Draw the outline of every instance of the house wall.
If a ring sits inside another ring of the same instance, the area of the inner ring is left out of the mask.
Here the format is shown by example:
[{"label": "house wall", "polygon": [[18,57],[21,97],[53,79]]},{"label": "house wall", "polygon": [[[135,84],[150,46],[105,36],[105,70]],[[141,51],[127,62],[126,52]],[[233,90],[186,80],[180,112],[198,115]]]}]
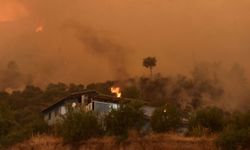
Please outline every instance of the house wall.
[{"label": "house wall", "polygon": [[[66,114],[68,112],[67,107],[67,106],[71,107],[73,102],[77,104],[77,106],[84,107],[84,111],[88,112],[89,111],[93,111],[98,113],[99,115],[97,116],[101,118],[99,119],[102,120],[102,117],[108,113],[112,111],[112,109],[117,109],[121,106],[120,105],[116,103],[107,102],[95,101],[97,100],[87,101],[89,102],[88,104],[84,103],[84,104],[81,102],[87,102],[82,99],[80,102],[80,103],[77,101],[71,100],[67,103],[65,103],[59,106],[54,108],[53,110],[46,114],[44,116],[45,121],[49,124],[47,125],[52,125],[54,124],[61,119],[62,119],[62,116]],[[141,108],[148,119],[151,117],[155,109],[156,108],[145,106]],[[148,122],[143,129],[144,131],[148,131],[150,128],[149,122]]]},{"label": "house wall", "polygon": [[93,101],[93,111],[101,113],[107,113],[109,112],[113,109],[117,109],[119,108],[119,104],[114,103],[110,103],[97,101]]},{"label": "house wall", "polygon": [[49,124],[47,125],[52,125],[56,123],[57,121],[61,119],[61,117],[67,113],[67,109],[66,106],[62,105],[58,107],[49,112],[44,115],[44,120]]},{"label": "house wall", "polygon": [[92,102],[90,103],[84,106],[86,107],[84,108],[86,112],[91,111],[92,111],[93,107],[93,103]]},{"label": "house wall", "polygon": [[50,111],[52,112],[48,112],[45,116],[45,120],[48,124],[49,125],[53,125],[51,124],[55,123],[56,118],[55,113],[54,111]]},{"label": "house wall", "polygon": [[72,99],[68,99],[66,103],[64,103],[59,106],[55,107],[49,112],[47,112],[44,116],[44,120],[49,124],[47,125],[52,125],[56,123],[57,121],[61,119],[63,115],[64,115],[68,112],[67,107],[71,107],[74,102],[77,105],[75,106],[81,105],[79,106],[83,106],[85,107],[85,105],[89,107],[86,107],[89,110],[86,111],[92,111],[92,104],[90,105],[86,105],[89,100],[89,96],[87,94],[83,94],[81,97]]},{"label": "house wall", "polygon": [[153,113],[155,110],[155,108],[153,107],[147,106],[143,106],[142,109],[146,117],[150,118],[153,114]]}]

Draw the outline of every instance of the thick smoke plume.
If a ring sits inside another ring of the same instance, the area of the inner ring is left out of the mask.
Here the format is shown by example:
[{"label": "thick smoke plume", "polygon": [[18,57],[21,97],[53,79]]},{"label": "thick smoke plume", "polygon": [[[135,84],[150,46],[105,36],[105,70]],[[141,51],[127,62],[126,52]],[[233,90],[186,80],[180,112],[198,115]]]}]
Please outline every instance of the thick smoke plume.
[{"label": "thick smoke plume", "polygon": [[196,64],[192,72],[192,79],[195,84],[201,85],[200,88],[201,91],[207,91],[202,96],[203,101],[203,105],[208,106],[210,105],[219,107],[229,111],[237,110],[241,111],[250,110],[250,88],[249,83],[245,75],[244,69],[240,64],[235,64],[230,67],[225,67],[222,63],[218,62],[214,63],[202,62]]},{"label": "thick smoke plume", "polygon": [[82,26],[72,26],[76,31],[77,37],[85,47],[85,51],[92,54],[96,56],[96,62],[100,59],[104,59],[108,62],[109,66],[114,74],[116,79],[123,79],[128,78],[129,74],[127,67],[129,66],[128,61],[128,54],[131,54],[132,50],[123,46],[123,45],[116,43],[113,39],[109,38],[100,32],[98,32],[88,27]]},{"label": "thick smoke plume", "polygon": [[[250,63],[249,59],[250,19],[250,2],[246,0],[241,1],[237,0],[202,1],[194,0],[124,0],[46,0],[0,0],[0,59],[1,81],[8,81],[8,83],[1,82],[1,88],[22,86],[22,83],[29,83],[28,74],[32,74],[33,83],[37,85],[45,85],[50,82],[81,83],[85,84],[102,81],[124,78],[128,76],[135,76],[148,75],[147,71],[142,65],[142,58],[149,56],[156,56],[158,63],[155,72],[160,72],[164,76],[182,74],[186,77],[196,61],[221,61],[226,68],[236,61],[245,68],[245,76],[248,77],[250,73],[249,69]],[[224,89],[223,100],[216,105],[235,107],[248,107],[247,102],[249,85],[243,85],[242,83],[250,84],[244,80],[238,81],[239,74],[233,74],[241,71],[232,71],[223,68],[217,75],[213,74],[209,75],[209,80],[212,80],[213,85],[218,85]],[[5,63],[12,59],[18,62],[19,69],[7,69]],[[179,96],[178,92],[182,93],[180,97],[187,97],[180,87],[173,88],[170,86],[167,91],[177,93],[173,99]],[[162,91],[157,95],[160,99],[166,95],[161,88],[152,86],[149,91],[156,89]],[[185,84],[185,79],[179,78],[171,82],[176,85]],[[210,92],[215,95],[222,91],[215,90]],[[10,80],[6,73],[16,77]],[[39,32],[35,32],[39,27],[43,27]],[[64,25],[71,24],[70,28]],[[208,95],[206,99],[212,99]],[[196,92],[190,91],[191,95]]]}]

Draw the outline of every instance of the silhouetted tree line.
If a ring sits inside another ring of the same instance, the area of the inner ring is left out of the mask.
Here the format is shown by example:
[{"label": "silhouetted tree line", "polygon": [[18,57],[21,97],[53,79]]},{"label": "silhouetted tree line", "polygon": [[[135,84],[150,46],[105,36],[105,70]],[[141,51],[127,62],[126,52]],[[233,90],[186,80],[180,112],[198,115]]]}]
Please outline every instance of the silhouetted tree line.
[{"label": "silhouetted tree line", "polygon": [[[191,76],[178,75],[173,77],[169,76],[165,77],[159,74],[153,75],[150,77],[145,77],[133,78],[121,81],[109,81],[101,83],[92,83],[85,86],[81,84],[50,83],[44,90],[34,85],[27,85],[24,90],[16,91],[9,93],[4,91],[0,92],[0,146],[7,145],[18,142],[30,137],[33,134],[51,132],[41,116],[41,110],[51,105],[65,96],[75,92],[80,92],[84,90],[95,90],[100,93],[109,95],[113,95],[110,91],[110,87],[115,86],[120,86],[122,90],[122,97],[144,100],[150,105],[160,107],[154,113],[151,119],[152,128],[154,132],[166,132],[175,130],[181,125],[181,118],[187,118],[190,122],[189,126],[190,135],[202,135],[205,133],[221,132],[222,133],[217,143],[223,146],[228,146],[227,142],[232,142],[237,144],[241,144],[245,147],[248,145],[240,140],[233,138],[235,134],[240,137],[248,140],[250,136],[241,133],[249,133],[249,126],[245,127],[250,123],[243,117],[239,117],[244,125],[236,125],[237,116],[232,120],[232,114],[226,113],[219,109],[215,108],[210,108],[202,109],[207,100],[214,101],[218,100],[223,96],[224,92],[223,86],[215,74],[210,75],[200,66],[196,66],[192,72]],[[134,106],[124,106],[121,110],[111,112],[105,120],[107,125],[106,132],[112,135],[118,135],[120,130],[126,135],[131,128],[140,129],[144,118],[141,112],[137,112]],[[64,129],[71,126],[71,122],[76,122],[83,121],[81,124],[88,128],[89,124],[82,120],[89,120],[90,122],[96,122],[95,117],[90,114],[75,114],[77,118],[71,116],[71,120],[62,126],[63,136],[67,136],[70,141],[80,137],[76,136],[69,130]],[[85,129],[89,132],[87,139],[93,135],[98,136],[103,133],[97,125],[98,133],[94,131]],[[141,118],[141,121],[137,122],[138,118]],[[117,126],[118,124],[119,128],[113,128]],[[79,128],[83,128],[80,124]],[[246,115],[245,118],[250,117]],[[69,133],[73,135],[68,135]]]},{"label": "silhouetted tree line", "polygon": [[[217,98],[223,94],[223,89],[212,81],[203,80],[196,77],[190,78],[184,76],[170,77],[162,77],[161,75],[157,75],[151,78],[143,77],[130,79],[123,81],[109,81],[102,83],[93,83],[86,86],[82,85],[71,84],[67,85],[63,83],[50,83],[44,90],[34,85],[27,85],[23,91],[13,91],[11,94],[4,91],[0,92],[0,105],[6,109],[7,116],[3,115],[3,118],[7,120],[2,122],[7,123],[2,126],[6,128],[1,135],[4,136],[14,136],[12,137],[23,139],[23,136],[12,135],[12,133],[23,135],[27,137],[35,132],[39,132],[39,125],[43,125],[41,117],[41,110],[45,108],[71,93],[78,92],[85,90],[95,90],[103,94],[112,95],[110,91],[110,87],[116,85],[121,86],[122,90],[122,97],[145,100],[149,105],[160,106],[169,103],[181,108],[190,108],[190,110],[198,108],[202,103],[203,95],[206,94],[213,98]],[[37,130],[34,130],[29,126],[36,126]],[[184,102],[188,104],[186,106],[182,106]],[[11,141],[6,141],[6,143],[11,143]],[[44,127],[40,127],[42,131]],[[11,140],[11,137],[7,138]]]},{"label": "silhouetted tree line", "polygon": [[30,137],[31,135],[39,133],[44,133],[48,131],[47,125],[44,121],[41,115],[41,110],[54,103],[70,93],[82,91],[86,88],[82,85],[77,85],[73,84],[67,85],[62,83],[54,84],[50,83],[45,89],[42,89],[33,85],[27,85],[24,90],[20,91],[15,91],[10,94],[4,91],[0,92],[0,147],[4,145],[9,145],[21,141]]},{"label": "silhouetted tree line", "polygon": [[[157,108],[150,119],[150,122],[153,132],[177,132],[182,123],[184,118],[189,120],[189,130],[188,135],[197,136],[218,133],[219,137],[215,140],[217,145],[225,149],[234,149],[240,147],[249,148],[249,122],[249,113],[229,113],[214,107],[203,108],[199,105],[190,110],[184,109],[180,106],[183,101],[181,91],[190,92],[192,97],[193,91],[203,92],[215,99],[219,96],[217,92],[214,93],[217,87],[210,83],[203,82],[202,84],[195,85],[192,80],[182,76],[174,78],[163,78],[159,76],[152,79],[145,78],[135,79],[130,79],[126,82],[110,81],[103,83],[90,84],[86,86],[73,84],[67,85],[62,83],[54,84],[50,84],[44,89],[31,85],[27,86],[23,91],[15,91],[11,94],[4,92],[0,92],[0,146],[4,146],[19,142],[28,138],[32,135],[42,133],[53,134],[57,134],[65,138],[66,141],[76,141],[93,137],[107,135],[114,135],[120,137],[127,137],[129,130],[133,130],[142,131],[145,124],[145,117],[140,105],[133,103],[126,105],[122,105],[121,109],[111,111],[111,113],[104,117],[104,122],[100,122],[98,118],[95,114],[82,112],[70,113],[65,117],[62,123],[52,128],[47,126],[40,114],[41,110],[54,103],[70,93],[79,92],[88,89],[96,90],[103,93],[110,94],[110,86],[115,85],[119,85],[123,86],[124,97],[130,97],[136,99],[142,98],[146,100],[150,105],[165,104]],[[168,91],[165,87],[170,85],[175,87]],[[202,88],[204,85],[213,87],[209,90]],[[169,95],[173,99],[167,99]],[[143,84],[137,84],[141,82],[143,79]],[[202,93],[200,99],[202,102]],[[105,128],[102,127],[105,123]],[[74,125],[74,130],[71,129]],[[193,86],[197,88],[192,89]],[[167,98],[162,100],[160,98]]]}]

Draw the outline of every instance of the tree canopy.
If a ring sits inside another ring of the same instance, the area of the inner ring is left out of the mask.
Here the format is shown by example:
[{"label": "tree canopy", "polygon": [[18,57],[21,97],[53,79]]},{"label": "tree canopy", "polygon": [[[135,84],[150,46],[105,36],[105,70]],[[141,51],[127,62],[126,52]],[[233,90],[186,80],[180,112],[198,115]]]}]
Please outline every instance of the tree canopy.
[{"label": "tree canopy", "polygon": [[143,66],[147,68],[149,68],[151,77],[152,77],[152,73],[153,75],[152,70],[154,66],[155,68],[157,61],[155,57],[154,57],[147,57],[143,59]]}]

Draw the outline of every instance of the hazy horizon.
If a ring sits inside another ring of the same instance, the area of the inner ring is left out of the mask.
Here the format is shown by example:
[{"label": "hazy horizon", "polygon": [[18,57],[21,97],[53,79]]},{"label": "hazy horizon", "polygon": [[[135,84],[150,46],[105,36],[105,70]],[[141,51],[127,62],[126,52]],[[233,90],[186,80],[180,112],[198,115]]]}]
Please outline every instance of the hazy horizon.
[{"label": "hazy horizon", "polygon": [[142,58],[149,56],[157,57],[158,62],[154,72],[159,72],[165,75],[181,73],[188,74],[195,63],[204,61],[211,62],[221,62],[225,67],[229,67],[235,63],[239,63],[246,71],[246,75],[250,74],[249,68],[250,62],[248,57],[250,52],[249,38],[250,34],[250,18],[248,17],[250,13],[250,1],[244,0],[240,1],[234,0],[218,0],[214,1],[204,0],[200,1],[194,0],[187,1],[183,0],[128,0],[124,1],[120,0],[111,0],[101,1],[95,0],[87,1],[77,0],[73,1],[67,0],[56,0],[52,1],[48,0],[39,1],[35,0],[0,0],[0,63],[1,61],[0,70],[4,70],[9,61],[15,61],[18,65],[22,73],[29,75],[32,79],[34,84],[43,85],[49,82],[65,82],[86,83],[103,81],[133,76],[148,75],[148,70],[142,67]]}]

